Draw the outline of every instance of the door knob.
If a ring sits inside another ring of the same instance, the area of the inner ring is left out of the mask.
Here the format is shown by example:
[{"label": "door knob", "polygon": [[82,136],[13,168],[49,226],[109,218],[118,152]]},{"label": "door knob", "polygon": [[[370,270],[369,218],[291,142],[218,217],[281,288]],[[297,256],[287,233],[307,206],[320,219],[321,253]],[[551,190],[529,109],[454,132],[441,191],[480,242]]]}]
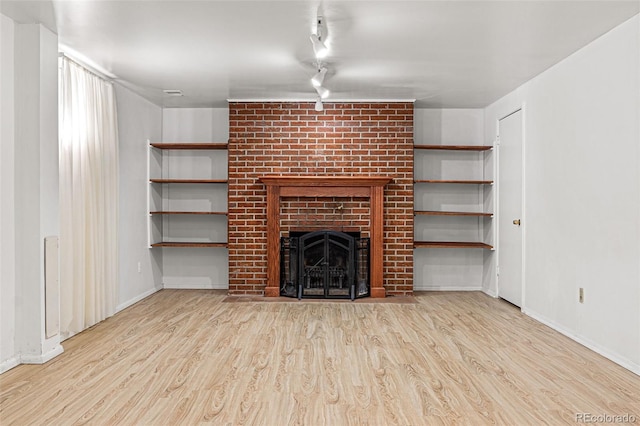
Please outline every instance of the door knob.
[{"label": "door knob", "polygon": [[513,222],[514,225],[520,226],[521,222],[520,223],[520,219],[514,219]]}]

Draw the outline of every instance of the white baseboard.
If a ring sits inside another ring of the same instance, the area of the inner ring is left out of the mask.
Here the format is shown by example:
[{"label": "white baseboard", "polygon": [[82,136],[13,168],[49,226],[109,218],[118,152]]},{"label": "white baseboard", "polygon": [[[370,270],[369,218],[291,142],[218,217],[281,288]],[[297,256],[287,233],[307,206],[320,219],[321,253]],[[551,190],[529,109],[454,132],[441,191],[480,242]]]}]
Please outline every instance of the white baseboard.
[{"label": "white baseboard", "polygon": [[537,313],[528,309],[523,308],[522,312],[526,315],[564,335],[610,360],[615,363],[623,367],[640,376],[640,365],[619,355],[614,353],[598,344],[576,334],[576,333]]},{"label": "white baseboard", "polygon": [[62,345],[58,344],[50,351],[46,353],[37,355],[21,354],[15,356],[1,363],[0,364],[0,374],[1,374],[21,364],[43,364],[49,361],[64,352]]},{"label": "white baseboard", "polygon": [[493,298],[498,298],[498,293],[494,291],[491,291],[486,289],[482,289],[481,291],[489,296]]},{"label": "white baseboard", "polygon": [[56,357],[64,352],[63,346],[59,344],[50,351],[44,354],[36,355],[22,354],[20,357],[20,364],[43,364]]},{"label": "white baseboard", "polygon": [[414,287],[414,291],[482,291],[482,287],[455,286],[430,286],[418,288]]},{"label": "white baseboard", "polygon": [[162,288],[169,289],[182,289],[205,290],[228,290],[228,284],[221,284],[215,285],[217,284],[201,283],[186,283],[182,284],[178,283],[165,283]]},{"label": "white baseboard", "polygon": [[120,304],[116,308],[116,313],[121,311],[129,307],[142,300],[159,291],[163,288],[168,289],[228,289],[228,284],[213,285],[209,284],[197,284],[192,283],[182,284],[170,283],[172,284],[164,284],[162,288],[154,288],[147,291],[131,299]]},{"label": "white baseboard", "polygon": [[153,294],[158,291],[162,289],[160,288],[153,288],[127,301],[122,303],[116,307],[116,313],[121,311],[129,307]]},{"label": "white baseboard", "polygon": [[19,356],[15,356],[11,358],[0,363],[0,374],[1,374],[19,365],[20,365],[20,363]]}]

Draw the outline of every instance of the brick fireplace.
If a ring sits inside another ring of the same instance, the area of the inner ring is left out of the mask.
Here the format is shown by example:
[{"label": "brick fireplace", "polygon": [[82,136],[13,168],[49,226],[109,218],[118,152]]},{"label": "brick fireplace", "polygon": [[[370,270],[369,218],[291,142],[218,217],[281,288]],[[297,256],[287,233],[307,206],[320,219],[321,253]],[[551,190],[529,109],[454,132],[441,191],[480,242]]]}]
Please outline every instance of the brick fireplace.
[{"label": "brick fireplace", "polygon": [[[379,275],[376,296],[412,294],[413,281],[413,103],[326,103],[324,112],[315,112],[313,103],[265,102],[230,102],[229,167],[229,294],[274,295],[273,246],[278,244],[279,237],[293,231],[310,231],[324,229],[359,232],[378,240],[379,251],[370,268]],[[303,177],[314,179],[325,177],[343,178],[349,177],[393,180],[380,187],[380,197],[374,200],[366,194],[348,192],[308,193],[300,194],[293,192],[279,196],[277,229],[267,230],[267,187],[259,178],[268,176]],[[379,236],[372,230],[372,219],[381,222]],[[372,208],[377,209],[376,203],[381,204],[382,215],[372,214]],[[272,252],[268,260],[268,246]]]}]

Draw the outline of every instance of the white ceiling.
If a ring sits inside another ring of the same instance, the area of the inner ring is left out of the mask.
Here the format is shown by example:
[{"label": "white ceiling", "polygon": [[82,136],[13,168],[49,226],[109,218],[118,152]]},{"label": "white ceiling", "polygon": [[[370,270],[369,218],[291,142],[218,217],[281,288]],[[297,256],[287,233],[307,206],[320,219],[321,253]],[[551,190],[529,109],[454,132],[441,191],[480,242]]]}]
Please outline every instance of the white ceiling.
[{"label": "white ceiling", "polygon": [[[158,105],[193,107],[224,106],[227,100],[315,100],[316,96],[309,81],[315,70],[313,51],[309,39],[318,13],[326,18],[331,53],[325,62],[329,70],[324,84],[332,92],[328,100],[415,100],[418,107],[484,107],[639,12],[639,1],[365,1],[295,1],[215,1],[140,1],[86,0],[12,1],[2,0],[2,13],[19,22],[40,21],[59,34],[59,42],[69,54],[90,64]],[[162,89],[181,89],[184,97],[167,97]]]}]

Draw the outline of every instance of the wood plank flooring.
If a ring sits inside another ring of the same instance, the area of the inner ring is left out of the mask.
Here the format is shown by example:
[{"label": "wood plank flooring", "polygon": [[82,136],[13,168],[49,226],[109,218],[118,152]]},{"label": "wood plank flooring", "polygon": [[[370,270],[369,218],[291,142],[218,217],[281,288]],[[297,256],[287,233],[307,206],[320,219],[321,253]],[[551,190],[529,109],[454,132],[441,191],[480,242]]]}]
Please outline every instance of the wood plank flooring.
[{"label": "wood plank flooring", "polygon": [[208,425],[475,425],[492,424],[509,425],[576,424],[576,414],[635,416],[635,423],[640,423],[640,377],[525,316],[508,303],[477,293],[422,293],[415,297],[416,303],[248,302],[227,303],[224,292],[192,290],[163,290],[63,343],[66,352],[46,365],[21,365],[0,376],[0,425]]}]

